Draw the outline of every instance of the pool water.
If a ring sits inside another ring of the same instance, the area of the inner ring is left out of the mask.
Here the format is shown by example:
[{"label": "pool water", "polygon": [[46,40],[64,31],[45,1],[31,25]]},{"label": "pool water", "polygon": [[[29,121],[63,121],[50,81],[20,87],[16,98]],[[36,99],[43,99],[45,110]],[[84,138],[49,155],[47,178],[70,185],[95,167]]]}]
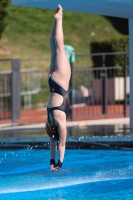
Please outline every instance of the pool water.
[{"label": "pool water", "polygon": [[91,200],[132,200],[133,198],[133,151],[115,150],[66,150],[65,158],[62,169],[55,171],[49,171],[49,150],[31,150],[27,149],[25,150],[0,150],[0,200],[25,200],[23,199],[32,200],[68,200],[84,199]]}]

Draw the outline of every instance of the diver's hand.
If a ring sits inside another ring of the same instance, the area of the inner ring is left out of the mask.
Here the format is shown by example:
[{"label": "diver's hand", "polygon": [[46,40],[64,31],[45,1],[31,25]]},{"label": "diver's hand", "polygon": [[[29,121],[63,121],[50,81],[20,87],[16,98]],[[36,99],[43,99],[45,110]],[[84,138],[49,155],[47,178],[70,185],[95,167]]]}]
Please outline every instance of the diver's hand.
[{"label": "diver's hand", "polygon": [[59,160],[58,159],[58,163],[53,166],[57,169],[58,169],[62,167],[63,163]]},{"label": "diver's hand", "polygon": [[50,170],[54,170],[57,171],[57,169],[54,165],[50,165]]},{"label": "diver's hand", "polygon": [[57,170],[57,168],[55,166],[55,161],[56,160],[52,159],[50,161],[50,170]]}]

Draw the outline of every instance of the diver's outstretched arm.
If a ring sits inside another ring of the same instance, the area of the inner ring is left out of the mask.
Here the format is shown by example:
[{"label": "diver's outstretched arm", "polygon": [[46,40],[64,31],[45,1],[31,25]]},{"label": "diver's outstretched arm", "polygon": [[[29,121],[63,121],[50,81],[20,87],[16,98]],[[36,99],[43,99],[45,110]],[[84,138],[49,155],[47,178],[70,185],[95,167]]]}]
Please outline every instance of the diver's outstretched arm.
[{"label": "diver's outstretched arm", "polygon": [[59,155],[59,160],[62,164],[63,162],[65,153],[66,143],[66,139],[67,133],[66,124],[65,124],[61,122],[61,124],[60,122],[58,126],[59,138],[59,143],[58,147]]},{"label": "diver's outstretched arm", "polygon": [[55,165],[56,149],[57,149],[57,142],[55,141],[50,137],[50,154],[51,158],[50,163],[50,170],[56,170]]}]

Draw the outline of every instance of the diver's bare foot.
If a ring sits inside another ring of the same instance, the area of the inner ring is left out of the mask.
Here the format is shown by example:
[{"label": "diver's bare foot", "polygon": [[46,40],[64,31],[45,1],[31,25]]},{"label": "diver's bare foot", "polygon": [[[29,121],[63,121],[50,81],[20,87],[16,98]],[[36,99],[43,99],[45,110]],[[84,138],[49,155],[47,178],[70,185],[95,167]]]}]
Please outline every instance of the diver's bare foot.
[{"label": "diver's bare foot", "polygon": [[62,11],[63,9],[59,3],[58,5],[55,15],[54,13],[54,18],[57,19],[62,19]]}]

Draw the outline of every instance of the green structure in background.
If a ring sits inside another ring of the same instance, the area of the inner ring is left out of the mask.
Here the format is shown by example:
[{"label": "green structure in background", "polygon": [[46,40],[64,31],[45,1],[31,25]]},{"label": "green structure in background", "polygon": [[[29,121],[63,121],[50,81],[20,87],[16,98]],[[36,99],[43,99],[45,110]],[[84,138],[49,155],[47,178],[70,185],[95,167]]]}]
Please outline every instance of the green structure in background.
[{"label": "green structure in background", "polygon": [[74,63],[76,61],[75,56],[75,50],[72,46],[68,45],[64,45],[65,47],[66,52],[67,56],[68,59],[70,63]]}]

